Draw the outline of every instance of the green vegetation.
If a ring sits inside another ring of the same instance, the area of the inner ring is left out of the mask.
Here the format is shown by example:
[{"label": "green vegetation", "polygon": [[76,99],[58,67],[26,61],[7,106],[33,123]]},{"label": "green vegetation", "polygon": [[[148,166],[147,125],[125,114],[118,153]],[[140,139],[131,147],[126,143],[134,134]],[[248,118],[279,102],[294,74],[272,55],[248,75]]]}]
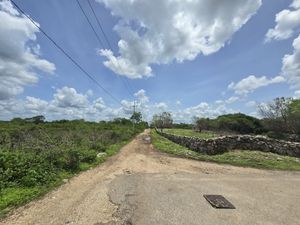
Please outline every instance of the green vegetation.
[{"label": "green vegetation", "polygon": [[300,160],[297,158],[279,155],[271,153],[267,153],[256,151],[231,151],[218,155],[208,155],[195,152],[188,149],[184,147],[174,143],[156,133],[153,129],[151,132],[152,145],[153,144],[155,148],[161,151],[172,154],[182,157],[204,161],[235,165],[236,166],[250,167],[259,168],[269,169],[288,170],[300,170]]},{"label": "green vegetation", "polygon": [[274,99],[272,102],[259,106],[259,111],[261,115],[264,119],[262,121],[265,128],[269,131],[271,136],[274,136],[278,138],[286,138],[287,134],[295,134],[300,136],[300,100],[298,99],[286,98],[283,97]]},{"label": "green vegetation", "polygon": [[213,138],[218,136],[217,134],[211,131],[207,131],[197,132],[193,130],[189,129],[164,129],[164,132],[167,133],[180,136],[187,136],[196,137],[200,138],[205,139]]},{"label": "green vegetation", "polygon": [[171,128],[173,126],[173,122],[172,115],[170,112],[161,112],[163,113],[153,115],[153,117],[151,123],[151,127],[154,127],[161,130],[161,131],[165,128]]},{"label": "green vegetation", "polygon": [[102,121],[98,123],[92,122],[86,122],[82,120],[45,122],[39,117],[34,117],[33,120],[27,119],[15,119],[10,122],[0,122],[0,215],[4,215],[8,210],[14,207],[25,203],[34,198],[43,194],[62,183],[63,179],[68,178],[77,173],[97,165],[106,160],[106,158],[114,154],[135,135],[145,129],[146,125],[144,122],[138,123],[133,131],[132,121],[120,118],[110,122]]},{"label": "green vegetation", "polygon": [[235,113],[237,114],[232,114],[222,115],[214,119],[204,118],[199,118],[195,117],[194,120],[194,129],[200,132],[203,130],[211,130],[224,131],[237,133],[244,134],[249,134],[251,133],[260,134],[265,131],[264,130],[263,126],[260,120],[256,118],[240,113]]}]

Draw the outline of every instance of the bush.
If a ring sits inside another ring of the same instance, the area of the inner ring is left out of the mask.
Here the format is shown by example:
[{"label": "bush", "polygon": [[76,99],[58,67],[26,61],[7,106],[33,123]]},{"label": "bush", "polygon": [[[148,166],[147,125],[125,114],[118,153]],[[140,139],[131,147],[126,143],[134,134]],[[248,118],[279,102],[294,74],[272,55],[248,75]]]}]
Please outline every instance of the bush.
[{"label": "bush", "polygon": [[81,120],[69,121],[59,121],[39,123],[25,121],[18,118],[10,122],[1,122],[0,133],[0,190],[11,187],[30,187],[48,185],[58,179],[60,173],[72,173],[80,171],[80,163],[91,164],[95,163],[99,152],[104,152],[112,145],[128,140],[135,134],[142,131],[147,124],[142,122],[138,124],[133,132],[132,125],[128,120],[122,119],[112,122],[103,122],[99,123],[89,122],[85,122]]},{"label": "bush", "polygon": [[65,156],[64,168],[65,170],[76,171],[79,169],[80,161],[80,153],[78,151],[71,149],[72,150],[68,150],[66,155]]},{"label": "bush", "polygon": [[85,149],[87,150],[83,150],[79,151],[79,158],[80,162],[91,163],[95,162],[95,161],[97,157],[97,152],[95,150],[89,149]]},{"label": "bush", "polygon": [[238,114],[233,114],[223,115],[211,121],[211,127],[215,127],[216,129],[223,130],[228,130],[239,133],[244,134],[251,134],[249,133],[261,134],[264,130],[262,125],[259,119],[240,113],[236,113]]},{"label": "bush", "polygon": [[44,160],[44,158],[39,155],[17,151],[15,152],[4,151],[0,151],[0,163],[1,179],[3,188],[7,187],[20,185],[28,187],[36,185],[43,185],[48,183],[54,179],[55,172],[50,164]]}]

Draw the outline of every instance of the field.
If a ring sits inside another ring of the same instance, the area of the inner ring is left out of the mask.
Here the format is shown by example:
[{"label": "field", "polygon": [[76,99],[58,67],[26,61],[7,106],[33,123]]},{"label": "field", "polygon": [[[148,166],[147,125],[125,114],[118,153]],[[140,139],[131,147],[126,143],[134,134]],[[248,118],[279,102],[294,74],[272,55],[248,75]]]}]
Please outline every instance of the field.
[{"label": "field", "polygon": [[126,120],[117,120],[113,122],[101,122],[97,123],[89,122],[79,121],[63,121],[37,124],[25,122],[0,122],[0,216],[3,215],[12,208],[25,203],[45,193],[61,184],[64,180],[69,178],[81,171],[86,170],[106,160],[106,158],[114,154],[133,137],[145,128],[144,124],[137,125],[134,130],[130,121]]},{"label": "field", "polygon": [[218,135],[215,133],[211,131],[205,131],[199,132],[189,129],[164,129],[164,132],[175,135],[184,136],[191,136],[205,139],[217,137]]},{"label": "field", "polygon": [[[271,153],[267,153],[256,151],[238,151],[240,150],[231,151],[218,155],[208,155],[199,153],[192,151],[169,140],[161,136],[153,130],[151,132],[152,145],[153,144],[155,148],[161,151],[179,156],[198,160],[218,163],[225,164],[229,164],[237,166],[248,167],[261,168],[266,169],[289,170],[300,170],[300,160],[297,158],[279,155]],[[191,134],[193,137],[193,131],[171,130],[165,130],[166,132],[176,134]]]}]

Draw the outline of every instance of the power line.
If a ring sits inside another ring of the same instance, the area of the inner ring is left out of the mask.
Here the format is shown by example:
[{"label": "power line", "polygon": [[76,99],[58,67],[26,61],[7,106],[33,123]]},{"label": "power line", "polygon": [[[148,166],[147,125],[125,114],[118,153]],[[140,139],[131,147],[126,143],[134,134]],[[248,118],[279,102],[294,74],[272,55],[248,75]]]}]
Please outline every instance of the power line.
[{"label": "power line", "polygon": [[98,26],[100,29],[109,48],[112,50],[112,48],[108,39],[105,33],[98,17],[97,17],[95,12],[91,4],[90,0],[87,1],[92,12],[97,22]]},{"label": "power line", "polygon": [[120,101],[115,97],[107,90],[91,75],[74,59],[58,44],[37,24],[36,23],[33,19],[24,12],[14,1],[15,0],[10,0],[15,7],[25,16],[30,20],[32,24],[40,30],[47,38],[49,40],[67,57],[70,61],[90,79],[108,95],[115,101],[119,104],[122,105]]},{"label": "power line", "polygon": [[84,15],[86,19],[89,24],[95,35],[102,47],[103,48],[105,48],[104,45],[99,36],[92,25],[92,24],[87,15],[83,9],[79,1],[80,0],[76,0],[76,1],[78,5],[81,10],[81,11]]},{"label": "power line", "polygon": [[[109,41],[101,24],[100,20],[97,16],[94,10],[90,1],[91,0],[87,0],[88,4],[92,12],[94,17],[97,22],[98,27],[99,27],[110,50],[112,51],[112,46]],[[134,92],[128,80],[121,76],[122,77],[120,77],[123,83],[129,94],[129,95],[133,95]],[[95,34],[95,30],[90,22],[89,23],[91,27],[94,31]],[[79,0],[77,0],[77,1],[80,6],[79,1]],[[82,8],[81,6],[82,11],[85,11]],[[86,15],[86,17],[88,21],[89,21],[87,17]],[[83,14],[87,15],[85,13]]]}]

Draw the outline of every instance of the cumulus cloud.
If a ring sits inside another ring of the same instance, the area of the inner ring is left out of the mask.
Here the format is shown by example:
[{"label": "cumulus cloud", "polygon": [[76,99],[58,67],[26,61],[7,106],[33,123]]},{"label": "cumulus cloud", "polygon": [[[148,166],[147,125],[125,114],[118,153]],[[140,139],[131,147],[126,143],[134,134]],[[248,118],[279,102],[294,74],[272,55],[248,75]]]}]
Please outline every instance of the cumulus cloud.
[{"label": "cumulus cloud", "polygon": [[257,106],[257,102],[252,100],[250,101],[248,101],[245,105],[248,107],[253,107]]},{"label": "cumulus cloud", "polygon": [[23,92],[24,86],[31,85],[37,82],[38,78],[36,73],[36,69],[47,73],[53,73],[55,69],[55,65],[46,60],[40,58],[40,55],[36,53],[40,45],[35,44],[36,38],[36,34],[38,30],[28,19],[18,13],[18,11],[14,9],[10,1],[0,1],[0,79],[0,100],[7,100]]},{"label": "cumulus cloud", "polygon": [[100,97],[101,98],[97,98],[94,102],[94,106],[96,110],[97,108],[97,110],[102,112],[103,110],[107,108],[107,107],[103,99]]},{"label": "cumulus cloud", "polygon": [[293,42],[293,47],[294,49],[292,54],[288,54],[283,57],[282,62],[282,76],[284,76],[287,80],[293,89],[298,88],[296,89],[300,88],[300,34]]},{"label": "cumulus cloud", "polygon": [[186,0],[181,1],[177,0],[172,1],[166,0],[96,0],[104,5],[111,10],[112,15],[116,16],[120,20],[114,28],[122,38],[118,41],[119,55],[115,55],[109,50],[100,50],[99,53],[108,59],[103,64],[112,70],[116,73],[131,78],[137,78],[148,77],[152,75],[151,64],[167,64],[174,61],[181,62],[185,60],[193,60],[198,54],[208,55],[216,52],[226,44],[230,40],[234,33],[240,29],[251,17],[258,9],[261,5],[261,0],[233,0],[229,1],[211,0],[200,0],[196,1]]},{"label": "cumulus cloud", "polygon": [[294,98],[299,99],[300,99],[300,90],[298,90],[294,92]]},{"label": "cumulus cloud", "polygon": [[231,104],[239,100],[239,97],[235,96],[233,96],[229,98],[225,101],[227,104]]},{"label": "cumulus cloud", "polygon": [[90,93],[84,94],[77,93],[77,92],[74,88],[64,87],[60,89],[57,89],[57,91],[54,95],[54,104],[59,107],[64,108],[84,108],[88,106],[88,94]]},{"label": "cumulus cloud", "polygon": [[160,111],[166,111],[168,109],[168,105],[164,102],[161,102],[157,103],[153,106]]},{"label": "cumulus cloud", "polygon": [[202,118],[214,118],[221,115],[226,114],[232,113],[236,113],[237,111],[227,107],[225,104],[218,104],[216,105],[212,104],[208,104],[207,102],[203,102],[195,106],[189,107],[185,109],[173,112],[175,119],[175,121],[179,122],[184,121],[189,123],[194,116]]},{"label": "cumulus cloud", "polygon": [[146,94],[146,91],[142,89],[140,90],[133,95],[138,99],[138,101],[139,103],[144,104],[149,102],[149,98]]},{"label": "cumulus cloud", "polygon": [[281,76],[277,76],[273,78],[267,78],[266,76],[258,77],[257,77],[253,75],[249,76],[236,83],[235,82],[231,82],[228,86],[229,91],[230,90],[232,90],[236,93],[234,94],[242,95],[246,95],[261,87],[267,86],[272,84],[285,82],[285,78]]},{"label": "cumulus cloud", "polygon": [[[76,89],[68,87],[63,87],[59,89],[56,89],[52,99],[47,101],[42,99],[28,96],[23,100],[19,99],[9,99],[0,101],[0,119],[11,119],[15,117],[30,117],[38,115],[42,115],[46,116],[47,120],[72,119],[84,119],[89,121],[110,120],[117,117],[124,117],[128,118],[132,115],[134,102],[124,99],[122,102],[122,106],[113,108],[107,105],[104,100],[100,97],[93,99],[88,98],[89,90],[85,93],[79,93]],[[165,111],[171,112],[175,122],[190,122],[194,116],[203,117],[208,117],[212,118],[224,114],[237,112],[237,111],[227,107],[225,101],[221,104],[210,104],[206,102],[201,102],[200,104],[183,109],[178,108],[174,109],[164,102],[151,102],[145,90],[141,89],[134,94],[137,96],[136,107],[137,111],[142,112],[143,118],[145,120],[150,121],[153,115]]]},{"label": "cumulus cloud", "polygon": [[290,9],[285,9],[278,13],[275,20],[276,24],[275,28],[269,29],[266,35],[266,40],[267,42],[273,40],[282,40],[290,38],[296,31],[300,29],[300,0],[294,0],[292,4],[290,5]]},{"label": "cumulus cloud", "polygon": [[26,109],[31,111],[33,113],[37,113],[41,114],[47,109],[48,103],[47,101],[42,100],[38,98],[27,96],[26,98],[25,107]]}]

